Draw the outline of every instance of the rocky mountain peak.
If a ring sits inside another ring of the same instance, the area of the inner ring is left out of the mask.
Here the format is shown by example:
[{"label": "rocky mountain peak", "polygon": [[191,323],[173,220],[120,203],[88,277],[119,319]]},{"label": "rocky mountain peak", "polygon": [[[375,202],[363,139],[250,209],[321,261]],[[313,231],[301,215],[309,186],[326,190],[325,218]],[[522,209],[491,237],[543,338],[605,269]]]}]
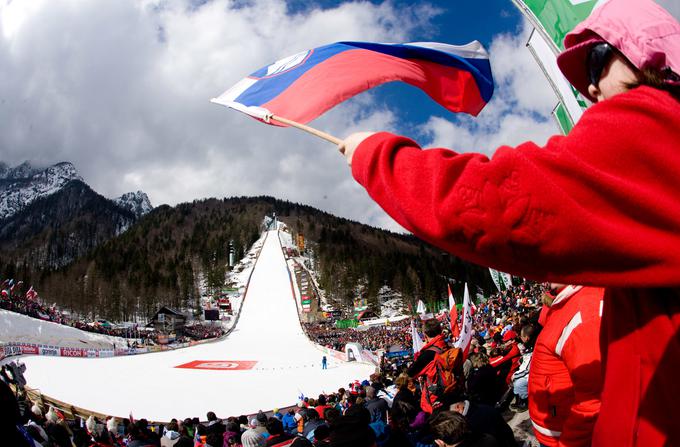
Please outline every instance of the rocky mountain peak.
[{"label": "rocky mountain peak", "polygon": [[128,210],[135,214],[138,218],[146,214],[153,209],[153,207],[147,195],[142,191],[138,191],[134,192],[128,192],[117,198],[113,199],[113,201],[123,208]]}]

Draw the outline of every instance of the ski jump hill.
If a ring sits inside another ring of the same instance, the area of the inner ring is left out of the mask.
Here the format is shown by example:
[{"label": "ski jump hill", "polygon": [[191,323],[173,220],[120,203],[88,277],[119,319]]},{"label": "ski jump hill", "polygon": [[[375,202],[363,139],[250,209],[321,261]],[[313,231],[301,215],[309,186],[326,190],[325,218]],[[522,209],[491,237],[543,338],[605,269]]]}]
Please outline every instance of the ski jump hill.
[{"label": "ski jump hill", "polygon": [[322,392],[332,392],[356,379],[365,379],[375,370],[372,364],[341,361],[328,355],[328,370],[321,370],[322,350],[308,339],[301,328],[289,272],[282,250],[277,231],[269,231],[253,271],[237,324],[231,333],[223,340],[178,350],[108,358],[75,358],[40,356],[25,356],[20,359],[28,366],[25,375],[29,386],[52,398],[86,410],[124,418],[132,412],[135,417],[158,421],[168,421],[172,418],[198,417],[203,420],[208,411],[214,411],[219,417],[236,416],[295,404],[302,393],[314,397]]}]

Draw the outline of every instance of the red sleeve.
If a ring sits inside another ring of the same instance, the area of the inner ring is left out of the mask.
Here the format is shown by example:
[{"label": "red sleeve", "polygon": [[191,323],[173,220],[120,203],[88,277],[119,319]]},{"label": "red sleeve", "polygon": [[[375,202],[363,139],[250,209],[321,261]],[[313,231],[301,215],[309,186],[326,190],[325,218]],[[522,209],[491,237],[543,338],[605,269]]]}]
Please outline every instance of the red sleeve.
[{"label": "red sleeve", "polygon": [[374,200],[401,225],[421,238],[467,260],[523,276],[571,284],[622,286],[667,286],[680,284],[680,249],[680,236],[680,208],[677,201],[680,184],[680,104],[671,97],[662,96],[652,89],[640,88],[595,105],[587,111],[568,137],[552,137],[543,148],[529,142],[515,148],[499,147],[491,159],[481,154],[461,154],[445,149],[422,150],[412,140],[386,133],[378,133],[366,139],[357,149],[353,158],[352,173]]},{"label": "red sleeve", "polygon": [[562,355],[574,386],[574,400],[563,426],[559,446],[586,447],[591,445],[593,429],[600,409],[600,401],[602,386],[601,358],[599,350],[598,337],[600,325],[599,317],[585,321],[574,330],[562,350]]}]

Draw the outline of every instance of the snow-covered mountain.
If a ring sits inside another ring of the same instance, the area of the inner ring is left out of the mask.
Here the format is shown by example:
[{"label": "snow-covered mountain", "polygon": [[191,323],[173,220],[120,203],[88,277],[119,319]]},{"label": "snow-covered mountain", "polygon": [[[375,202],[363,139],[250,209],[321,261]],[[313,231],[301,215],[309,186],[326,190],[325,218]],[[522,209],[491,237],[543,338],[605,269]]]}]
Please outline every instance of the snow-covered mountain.
[{"label": "snow-covered mountain", "polygon": [[147,195],[142,191],[135,192],[126,193],[117,198],[113,199],[114,202],[120,206],[132,212],[138,218],[146,214],[153,209],[153,208]]},{"label": "snow-covered mountain", "polygon": [[37,199],[57,192],[72,180],[82,180],[75,167],[70,162],[61,162],[44,169],[33,168],[27,161],[14,168],[10,168],[4,163],[0,163],[0,220],[10,217]]}]

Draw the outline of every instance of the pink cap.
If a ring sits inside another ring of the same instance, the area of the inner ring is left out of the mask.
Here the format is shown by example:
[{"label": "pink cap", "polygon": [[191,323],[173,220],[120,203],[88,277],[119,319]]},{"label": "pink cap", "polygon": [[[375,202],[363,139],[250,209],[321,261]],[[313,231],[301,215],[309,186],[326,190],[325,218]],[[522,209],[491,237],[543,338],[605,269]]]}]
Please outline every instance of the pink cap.
[{"label": "pink cap", "polygon": [[565,76],[577,90],[590,99],[595,100],[588,94],[587,89],[590,84],[587,73],[586,60],[589,50],[595,43],[605,41],[615,47],[638,69],[649,68],[665,69],[670,68],[675,74],[680,74],[680,24],[664,9],[652,0],[608,0],[595,8],[589,17],[574,28],[564,39],[565,51],[558,56],[557,63]]}]

